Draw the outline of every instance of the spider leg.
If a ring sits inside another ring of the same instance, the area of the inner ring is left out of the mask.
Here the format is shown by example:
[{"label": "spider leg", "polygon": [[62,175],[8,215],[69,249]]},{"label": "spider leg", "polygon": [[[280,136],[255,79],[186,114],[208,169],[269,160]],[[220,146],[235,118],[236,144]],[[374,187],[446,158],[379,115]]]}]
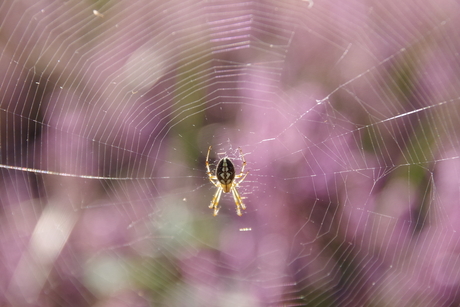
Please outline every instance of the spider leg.
[{"label": "spider leg", "polygon": [[210,176],[209,180],[218,188],[220,187],[219,183],[214,180],[216,180],[218,179],[214,176]]},{"label": "spider leg", "polygon": [[247,175],[248,175],[249,171],[245,173],[244,172],[245,167],[246,165],[246,161],[244,157],[244,155],[241,149],[242,148],[239,148],[240,154],[242,161],[243,161],[241,170],[239,174],[235,176],[235,179],[243,178],[237,183],[234,184],[237,186],[242,182],[243,182]]},{"label": "spider leg", "polygon": [[249,172],[249,171],[245,173],[243,173],[245,174],[241,173],[235,176],[235,179],[239,178],[243,178],[241,179],[240,179],[238,183],[235,183],[236,187],[237,186],[242,182],[244,181]]},{"label": "spider leg", "polygon": [[244,173],[244,169],[246,165],[246,161],[244,157],[244,155],[240,147],[237,149],[239,149],[241,158],[243,162],[242,167],[240,174]]},{"label": "spider leg", "polygon": [[246,208],[246,207],[242,201],[242,200],[235,186],[234,185],[231,189],[233,196],[237,209],[237,215],[240,216],[242,215],[241,210],[241,209],[245,210]]},{"label": "spider leg", "polygon": [[211,173],[209,165],[209,156],[212,146],[209,146],[206,159],[205,163],[206,165],[208,175],[211,177]]},{"label": "spider leg", "polygon": [[217,187],[221,186],[216,181],[219,179],[214,175],[213,175],[210,169],[209,162],[209,156],[212,146],[209,146],[209,148],[207,154],[206,160],[205,162],[207,170],[207,174],[209,178],[210,181]]},{"label": "spider leg", "polygon": [[218,187],[218,189],[213,197],[213,198],[210,204],[209,208],[214,208],[214,215],[215,217],[218,213],[219,209],[220,209],[218,205],[221,195],[223,191],[224,190],[220,187]]}]

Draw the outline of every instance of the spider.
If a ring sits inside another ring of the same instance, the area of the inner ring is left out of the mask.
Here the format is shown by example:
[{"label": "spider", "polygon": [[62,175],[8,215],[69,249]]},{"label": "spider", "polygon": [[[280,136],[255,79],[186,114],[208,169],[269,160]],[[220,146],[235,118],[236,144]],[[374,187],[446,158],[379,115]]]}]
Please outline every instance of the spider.
[{"label": "spider", "polygon": [[[249,172],[244,173],[244,169],[246,164],[242,150],[239,148],[241,158],[243,162],[241,171],[237,176],[235,173],[235,168],[233,162],[227,157],[222,158],[218,163],[215,171],[215,175],[212,175],[209,165],[209,156],[212,146],[209,147],[206,159],[206,166],[209,179],[217,188],[217,190],[212,199],[209,208],[214,208],[214,217],[218,214],[220,208],[218,205],[222,192],[227,193],[231,191],[237,208],[237,216],[242,216],[241,209],[245,210],[246,208],[237,190],[239,185],[246,177]],[[235,179],[241,179],[237,182]]]}]

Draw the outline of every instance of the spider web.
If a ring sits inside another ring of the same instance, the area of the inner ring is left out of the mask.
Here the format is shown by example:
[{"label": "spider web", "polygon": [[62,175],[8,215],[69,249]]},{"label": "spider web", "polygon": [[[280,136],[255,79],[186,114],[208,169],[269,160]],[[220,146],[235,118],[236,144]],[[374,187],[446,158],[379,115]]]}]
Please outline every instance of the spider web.
[{"label": "spider web", "polygon": [[[460,215],[459,72],[459,5],[453,1],[268,1],[40,1],[7,0],[0,3],[0,184],[1,306],[341,306],[455,306],[460,304],[460,245],[458,229]],[[205,160],[208,147],[213,145],[210,168],[214,169],[219,158],[230,157],[239,173],[242,163],[238,148],[243,150],[249,174],[238,190],[247,208],[239,218],[230,192],[222,195],[219,214],[215,218],[208,206],[216,190],[206,175]]]}]

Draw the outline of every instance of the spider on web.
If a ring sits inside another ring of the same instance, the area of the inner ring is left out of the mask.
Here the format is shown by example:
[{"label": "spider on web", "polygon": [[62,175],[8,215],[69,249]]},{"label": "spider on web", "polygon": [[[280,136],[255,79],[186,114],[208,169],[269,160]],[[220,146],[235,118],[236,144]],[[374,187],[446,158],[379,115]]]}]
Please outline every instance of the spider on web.
[{"label": "spider on web", "polygon": [[206,166],[209,179],[217,188],[217,190],[212,199],[209,208],[214,208],[214,217],[218,214],[220,208],[218,204],[221,196],[222,192],[227,193],[231,191],[237,208],[237,215],[242,216],[241,208],[244,211],[246,208],[238,192],[237,188],[244,180],[249,172],[244,173],[246,162],[242,151],[239,147],[240,155],[243,162],[240,173],[236,176],[234,165],[230,158],[226,157],[223,158],[219,161],[215,170],[215,175],[212,175],[209,164],[209,156],[212,146],[209,147],[206,159]]}]

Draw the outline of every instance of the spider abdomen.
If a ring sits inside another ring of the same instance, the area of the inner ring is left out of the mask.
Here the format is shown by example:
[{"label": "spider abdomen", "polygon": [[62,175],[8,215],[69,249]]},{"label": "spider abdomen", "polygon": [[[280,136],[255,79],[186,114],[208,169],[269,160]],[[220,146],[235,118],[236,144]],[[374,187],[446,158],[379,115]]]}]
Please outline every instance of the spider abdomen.
[{"label": "spider abdomen", "polygon": [[235,169],[233,164],[231,160],[225,157],[220,160],[216,169],[216,176],[218,180],[222,187],[224,193],[230,192],[234,178],[235,178]]}]

